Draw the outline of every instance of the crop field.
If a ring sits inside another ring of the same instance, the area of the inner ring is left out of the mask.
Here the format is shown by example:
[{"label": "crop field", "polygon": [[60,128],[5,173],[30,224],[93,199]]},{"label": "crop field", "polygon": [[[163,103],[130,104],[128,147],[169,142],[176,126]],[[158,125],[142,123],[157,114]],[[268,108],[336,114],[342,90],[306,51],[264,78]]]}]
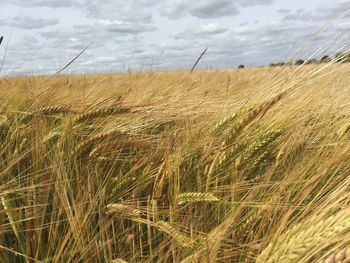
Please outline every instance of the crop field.
[{"label": "crop field", "polygon": [[186,72],[153,72],[101,75],[0,78],[0,198],[0,262],[252,262],[350,262],[350,63],[331,63],[311,65]]}]

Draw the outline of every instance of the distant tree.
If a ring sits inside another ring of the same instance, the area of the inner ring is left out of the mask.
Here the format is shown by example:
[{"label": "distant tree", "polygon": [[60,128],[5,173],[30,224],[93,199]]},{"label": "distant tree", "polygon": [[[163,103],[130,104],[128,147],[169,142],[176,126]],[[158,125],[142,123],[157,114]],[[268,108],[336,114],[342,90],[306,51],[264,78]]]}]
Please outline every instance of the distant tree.
[{"label": "distant tree", "polygon": [[305,61],[302,59],[298,59],[295,63],[295,65],[303,65]]},{"label": "distant tree", "polygon": [[242,69],[246,67],[245,66],[241,64],[241,65],[238,66],[238,69]]},{"label": "distant tree", "polygon": [[287,64],[284,62],[279,62],[277,63],[272,63],[268,64],[271,66],[269,67],[274,67],[283,66]]},{"label": "distant tree", "polygon": [[350,51],[348,52],[338,52],[335,56],[335,60],[336,62],[345,63],[350,63]]},{"label": "distant tree", "polygon": [[350,50],[349,52],[345,52],[345,57],[344,62],[346,63],[350,63]]},{"label": "distant tree", "polygon": [[3,40],[3,36],[1,36],[0,39],[0,46]]},{"label": "distant tree", "polygon": [[331,58],[327,55],[325,55],[320,59],[320,63],[327,63],[331,62]]},{"label": "distant tree", "polygon": [[304,63],[307,64],[317,64],[320,62],[316,59],[312,58],[313,59],[309,59]]},{"label": "distant tree", "polygon": [[344,57],[344,52],[340,52],[336,53],[336,54],[334,58],[336,62],[342,62],[342,58]]}]

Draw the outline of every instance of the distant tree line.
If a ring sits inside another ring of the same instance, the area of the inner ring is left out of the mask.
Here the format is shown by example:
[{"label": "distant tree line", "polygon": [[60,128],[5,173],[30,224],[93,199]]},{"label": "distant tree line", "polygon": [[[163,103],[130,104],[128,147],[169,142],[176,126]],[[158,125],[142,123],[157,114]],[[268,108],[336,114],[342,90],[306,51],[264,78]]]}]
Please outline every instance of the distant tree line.
[{"label": "distant tree line", "polygon": [[[345,51],[341,52],[337,52],[333,58],[329,55],[325,55],[320,59],[313,58],[305,60],[301,59],[297,59],[294,63],[294,65],[303,65],[318,64],[334,62],[337,63],[350,63],[350,51]],[[268,65],[271,67],[277,67],[284,66],[293,65],[293,61],[287,61],[289,62],[285,62],[271,63]],[[237,67],[240,69],[244,68],[245,66],[241,64]]]},{"label": "distant tree line", "polygon": [[[320,59],[319,60],[314,58],[308,59],[309,60],[298,59],[294,62],[294,65],[304,65],[315,64],[328,63],[332,61],[339,63],[350,63],[350,51],[346,52],[339,52],[335,55],[333,59],[328,55],[325,55]],[[272,67],[276,67],[288,65],[292,65],[293,64],[290,60],[289,62],[284,62],[272,63],[268,66]]]}]

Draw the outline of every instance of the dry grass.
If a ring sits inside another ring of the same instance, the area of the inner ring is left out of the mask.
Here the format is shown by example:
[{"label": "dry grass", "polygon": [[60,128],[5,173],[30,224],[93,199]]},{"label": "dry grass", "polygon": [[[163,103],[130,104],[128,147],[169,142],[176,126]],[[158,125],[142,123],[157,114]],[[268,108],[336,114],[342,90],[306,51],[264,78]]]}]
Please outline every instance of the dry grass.
[{"label": "dry grass", "polygon": [[75,76],[53,77],[47,80],[38,77],[12,78],[0,82],[1,111],[0,122],[0,178],[1,182],[0,227],[0,262],[277,262],[335,262],[348,259],[350,240],[349,208],[350,198],[350,130],[350,68],[348,64],[324,64],[297,67],[264,68],[192,72],[137,73],[110,75]]}]

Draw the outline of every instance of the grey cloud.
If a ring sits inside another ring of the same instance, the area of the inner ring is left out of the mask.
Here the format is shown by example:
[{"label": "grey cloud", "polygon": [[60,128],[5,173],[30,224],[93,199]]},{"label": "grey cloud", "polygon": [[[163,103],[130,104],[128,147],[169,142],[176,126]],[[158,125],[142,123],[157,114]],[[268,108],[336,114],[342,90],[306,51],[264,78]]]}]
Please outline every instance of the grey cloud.
[{"label": "grey cloud", "polygon": [[136,49],[132,49],[130,52],[130,54],[140,54],[144,52],[144,50],[140,48],[134,48]]},{"label": "grey cloud", "polygon": [[214,18],[226,16],[234,15],[238,14],[237,6],[234,1],[228,0],[198,0],[194,2],[186,0],[169,0],[161,6],[161,13],[167,16],[172,19],[176,19],[181,17],[187,14],[197,17],[202,18]]},{"label": "grey cloud", "polygon": [[283,9],[278,9],[277,12],[281,14],[287,14],[291,12],[293,10],[289,9],[287,9],[281,8]]},{"label": "grey cloud", "polygon": [[35,18],[22,16],[18,16],[16,17],[7,18],[0,20],[0,24],[2,25],[24,29],[40,29],[49,26],[56,25],[60,22],[59,21],[58,19]]}]

